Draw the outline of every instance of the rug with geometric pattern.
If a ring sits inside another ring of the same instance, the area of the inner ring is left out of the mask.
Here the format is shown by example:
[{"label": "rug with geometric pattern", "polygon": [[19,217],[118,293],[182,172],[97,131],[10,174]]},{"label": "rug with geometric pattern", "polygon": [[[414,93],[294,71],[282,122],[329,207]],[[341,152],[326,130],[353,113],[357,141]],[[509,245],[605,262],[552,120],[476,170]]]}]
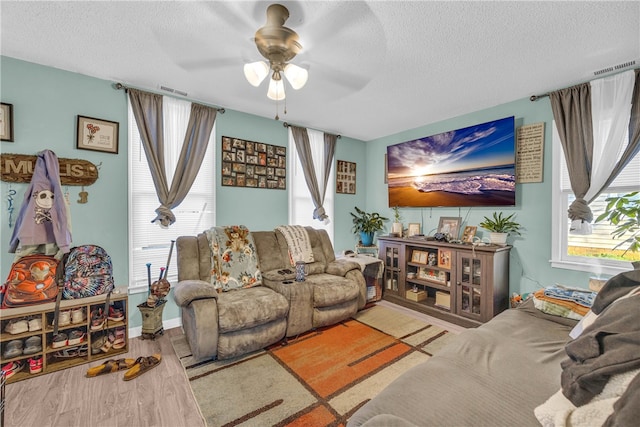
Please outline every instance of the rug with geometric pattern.
[{"label": "rug with geometric pattern", "polygon": [[223,361],[194,362],[184,335],[173,337],[172,344],[185,370],[195,397],[208,426],[344,426],[352,413],[378,393],[388,384],[408,369],[426,360],[456,335],[445,330],[389,308],[375,305],[358,313],[351,319],[332,326],[311,331],[288,341],[285,347],[279,344],[235,359]]}]

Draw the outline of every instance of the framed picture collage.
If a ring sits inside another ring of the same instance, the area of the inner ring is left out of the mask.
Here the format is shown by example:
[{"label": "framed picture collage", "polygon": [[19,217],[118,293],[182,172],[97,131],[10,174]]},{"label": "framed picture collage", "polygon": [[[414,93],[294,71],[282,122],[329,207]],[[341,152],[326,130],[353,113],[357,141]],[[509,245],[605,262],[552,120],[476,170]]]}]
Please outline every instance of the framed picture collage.
[{"label": "framed picture collage", "polygon": [[222,185],[227,186],[274,189],[286,190],[286,147],[273,145],[230,137],[222,136]]}]

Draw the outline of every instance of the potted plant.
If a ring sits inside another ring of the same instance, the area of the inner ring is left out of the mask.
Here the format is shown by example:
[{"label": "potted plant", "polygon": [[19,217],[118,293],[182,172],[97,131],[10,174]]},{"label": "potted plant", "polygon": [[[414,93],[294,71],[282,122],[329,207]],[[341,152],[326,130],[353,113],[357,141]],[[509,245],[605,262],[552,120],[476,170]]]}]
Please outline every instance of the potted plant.
[{"label": "potted plant", "polygon": [[399,210],[398,206],[396,206],[392,208],[394,215],[394,221],[392,224],[392,233],[397,234],[398,237],[402,237],[403,231],[403,225],[401,221],[402,219]]},{"label": "potted plant", "polygon": [[521,228],[521,225],[513,220],[515,213],[507,216],[503,216],[502,212],[493,212],[492,218],[484,217],[484,220],[478,225],[481,227],[489,231],[489,238],[491,243],[503,246],[506,245],[506,239],[509,234],[515,234],[520,235],[519,229]]},{"label": "potted plant", "polygon": [[607,203],[604,213],[598,216],[596,222],[607,220],[616,227],[611,234],[614,238],[626,238],[613,248],[616,249],[627,244],[624,254],[628,251],[635,252],[640,251],[640,199],[638,196],[639,192],[635,191],[618,197],[610,197],[606,199]]},{"label": "potted plant", "polygon": [[360,241],[363,246],[372,246],[373,242],[374,233],[383,229],[384,225],[383,223],[389,219],[376,213],[368,213],[356,207],[355,208],[356,213],[351,212],[353,223],[353,233],[360,233]]}]

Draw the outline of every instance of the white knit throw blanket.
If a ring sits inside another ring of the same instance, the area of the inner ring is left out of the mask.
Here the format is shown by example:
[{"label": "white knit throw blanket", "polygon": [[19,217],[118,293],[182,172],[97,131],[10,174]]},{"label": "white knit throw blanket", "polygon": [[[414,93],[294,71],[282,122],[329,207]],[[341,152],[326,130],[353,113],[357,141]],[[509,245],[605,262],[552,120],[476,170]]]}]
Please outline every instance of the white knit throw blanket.
[{"label": "white knit throw blanket", "polygon": [[279,226],[275,228],[282,233],[287,243],[291,262],[292,265],[299,261],[307,263],[315,262],[309,236],[306,229],[302,226],[294,225],[290,225],[286,226]]}]

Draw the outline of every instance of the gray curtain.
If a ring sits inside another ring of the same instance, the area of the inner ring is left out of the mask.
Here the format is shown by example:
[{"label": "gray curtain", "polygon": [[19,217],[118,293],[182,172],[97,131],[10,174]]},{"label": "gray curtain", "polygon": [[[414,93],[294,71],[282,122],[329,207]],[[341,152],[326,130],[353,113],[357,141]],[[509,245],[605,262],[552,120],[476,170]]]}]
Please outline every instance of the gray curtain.
[{"label": "gray curtain", "polygon": [[567,165],[571,186],[576,198],[569,208],[568,215],[571,220],[582,220],[590,223],[593,219],[593,215],[584,197],[590,186],[593,149],[592,118],[591,108],[590,87],[589,82],[550,93],[551,106],[563,149]]},{"label": "gray curtain", "polygon": [[162,96],[133,89],[129,89],[129,96],[133,111],[143,144],[144,149],[158,198],[161,204],[155,211],[157,215],[151,222],[159,221],[162,226],[167,227],[174,223],[176,219],[172,209],[180,204],[188,193],[197,175],[207,149],[208,143],[217,113],[216,109],[192,103],[190,115],[186,133],[170,189],[168,185],[165,171],[163,129]]},{"label": "gray curtain", "polygon": [[590,83],[585,83],[550,93],[551,105],[564,152],[571,185],[576,198],[569,208],[568,216],[572,221],[579,220],[590,223],[593,219],[593,215],[589,207],[589,203],[593,202],[604,189],[608,187],[629,162],[640,150],[640,69],[636,69],[629,128],[629,142],[621,157],[614,167],[605,183],[587,202],[584,198],[591,185],[591,173],[593,154],[592,113],[591,106]]},{"label": "gray curtain", "polygon": [[302,128],[290,125],[305,177],[305,180],[315,207],[312,218],[323,221],[329,219],[323,207],[329,175],[333,161],[337,136],[328,134],[324,134],[324,148],[323,153],[324,175],[323,191],[321,192],[317,179],[307,131],[306,128]]}]

